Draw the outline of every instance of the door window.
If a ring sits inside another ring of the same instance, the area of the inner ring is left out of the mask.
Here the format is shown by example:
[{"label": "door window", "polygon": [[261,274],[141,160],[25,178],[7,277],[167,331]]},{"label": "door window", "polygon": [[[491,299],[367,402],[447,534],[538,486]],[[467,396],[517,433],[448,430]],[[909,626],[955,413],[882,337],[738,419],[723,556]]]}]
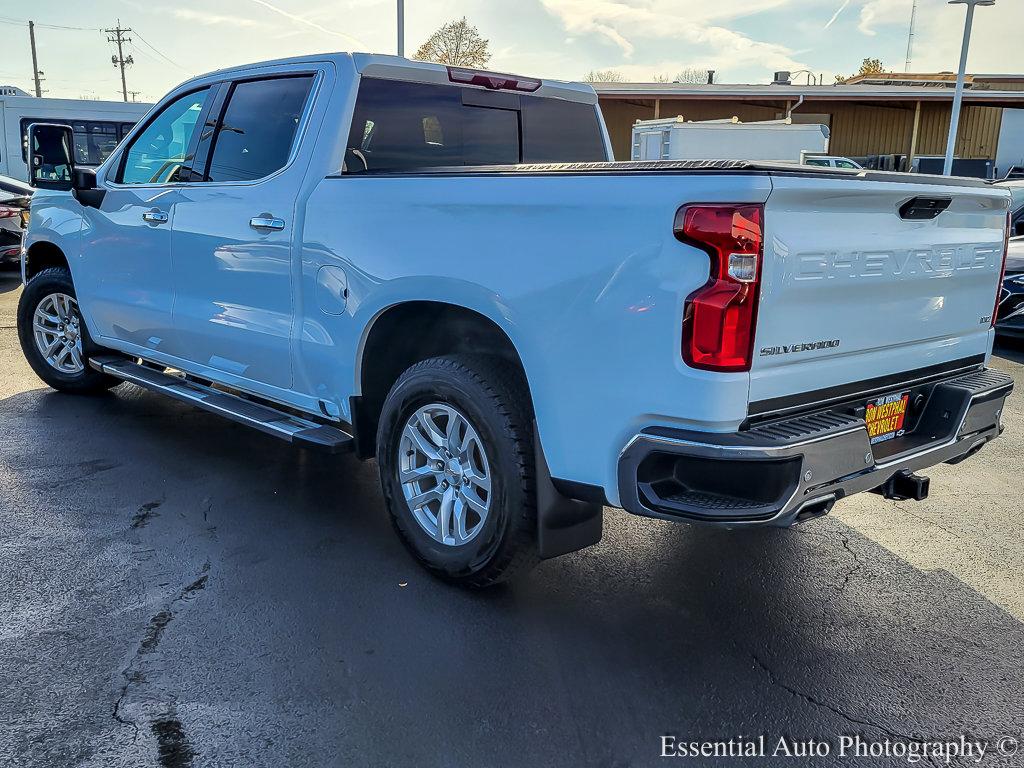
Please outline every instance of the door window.
[{"label": "door window", "polygon": [[125,184],[155,184],[172,183],[180,180],[180,175],[191,159],[187,154],[192,141],[193,134],[210,89],[203,89],[180,97],[166,106],[131,143],[126,151],[118,182]]},{"label": "door window", "polygon": [[222,118],[218,126],[207,174],[207,182],[249,181],[265,177],[284,167],[287,163],[313,80],[312,75],[239,82],[234,86]]},{"label": "door window", "polygon": [[824,160],[816,158],[808,158],[805,160],[805,164],[813,166],[830,167],[830,163],[828,160]]}]

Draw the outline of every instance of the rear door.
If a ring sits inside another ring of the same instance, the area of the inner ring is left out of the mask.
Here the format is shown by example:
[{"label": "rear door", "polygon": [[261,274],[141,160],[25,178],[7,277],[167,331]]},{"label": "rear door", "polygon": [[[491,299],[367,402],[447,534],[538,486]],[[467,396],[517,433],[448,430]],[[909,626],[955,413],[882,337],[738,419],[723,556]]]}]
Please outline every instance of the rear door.
[{"label": "rear door", "polygon": [[[1002,260],[1008,197],[1004,191],[987,187],[906,183],[809,174],[805,176],[772,176],[773,190],[766,204],[764,268],[750,387],[751,412],[783,405],[798,394],[846,387],[857,382],[913,372],[932,371],[981,362],[990,350],[992,315]],[[927,209],[933,202],[943,211],[935,215]]]},{"label": "rear door", "polygon": [[277,388],[290,388],[292,378],[290,356],[293,292],[292,249],[297,201],[305,166],[295,160],[299,137],[304,125],[317,72],[307,72],[248,79],[225,84],[226,96],[213,128],[208,130],[209,145],[197,148],[196,169],[202,164],[201,178],[176,205],[171,240],[175,293],[173,314],[175,355],[212,371],[217,378],[232,377]]}]

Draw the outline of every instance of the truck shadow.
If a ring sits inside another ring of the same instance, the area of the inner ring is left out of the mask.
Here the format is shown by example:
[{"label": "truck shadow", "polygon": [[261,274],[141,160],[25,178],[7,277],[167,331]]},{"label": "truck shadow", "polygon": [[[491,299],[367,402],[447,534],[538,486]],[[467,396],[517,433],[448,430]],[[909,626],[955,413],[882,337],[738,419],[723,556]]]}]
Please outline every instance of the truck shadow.
[{"label": "truck shadow", "polygon": [[1014,339],[999,339],[994,349],[994,355],[1020,363],[1024,363],[1024,340]]},{"label": "truck shadow", "polygon": [[[1024,733],[1024,625],[944,571],[922,572],[833,518],[798,529],[736,533],[649,521],[606,509],[605,539],[593,549],[542,564],[522,583],[484,593],[466,593],[423,574],[399,544],[383,510],[374,464],[304,453],[241,427],[126,386],[107,396],[77,399],[38,389],[0,400],[0,466],[18,480],[9,497],[43,504],[60,524],[132,539],[161,559],[159,581],[187,584],[195,562],[208,562],[208,585],[189,622],[169,628],[159,653],[213,659],[195,669],[169,660],[147,673],[146,685],[169,691],[179,703],[217,697],[243,682],[245,719],[191,740],[194,753],[229,749],[238,730],[297,725],[319,735],[289,754],[299,762],[354,749],[365,757],[388,745],[388,764],[589,765],[655,765],[664,734],[690,741],[755,736],[830,739],[834,752],[814,765],[850,764],[835,754],[841,734],[863,734],[867,740],[1012,735]],[[159,579],[146,566],[128,562],[143,581]],[[65,691],[89,690],[67,679]],[[128,649],[134,639],[111,638]]]},{"label": "truck shadow", "polygon": [[20,274],[16,269],[8,269],[0,266],[0,295],[17,289],[21,287]]}]

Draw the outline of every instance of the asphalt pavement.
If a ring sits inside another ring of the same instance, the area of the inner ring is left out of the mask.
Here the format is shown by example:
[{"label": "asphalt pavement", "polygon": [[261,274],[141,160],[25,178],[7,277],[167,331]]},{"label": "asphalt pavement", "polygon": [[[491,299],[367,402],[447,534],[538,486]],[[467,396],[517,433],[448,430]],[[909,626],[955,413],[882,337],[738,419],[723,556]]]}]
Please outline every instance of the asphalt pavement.
[{"label": "asphalt pavement", "polygon": [[840,737],[858,735],[866,743],[980,739],[993,745],[980,765],[1021,766],[1024,758],[995,753],[997,739],[1024,737],[1024,546],[1021,493],[1024,482],[1024,352],[1002,349],[993,365],[1014,375],[1019,390],[1005,413],[1006,435],[964,465],[934,469],[929,500],[896,504],[868,494],[844,501],[827,517],[794,529],[734,533],[641,519],[607,509],[603,542],[581,553],[543,563],[522,583],[484,593],[462,592],[424,575],[398,543],[383,507],[374,464],[305,453],[245,428],[130,386],[99,397],[72,397],[50,391],[32,374],[18,347],[13,310],[21,290],[14,275],[0,277],[0,766],[159,766],[163,768],[210,766],[632,766],[664,764],[662,736],[681,742],[750,739],[828,742],[830,754],[802,761],[777,757],[669,760],[696,765],[908,765],[904,757],[839,758]]}]

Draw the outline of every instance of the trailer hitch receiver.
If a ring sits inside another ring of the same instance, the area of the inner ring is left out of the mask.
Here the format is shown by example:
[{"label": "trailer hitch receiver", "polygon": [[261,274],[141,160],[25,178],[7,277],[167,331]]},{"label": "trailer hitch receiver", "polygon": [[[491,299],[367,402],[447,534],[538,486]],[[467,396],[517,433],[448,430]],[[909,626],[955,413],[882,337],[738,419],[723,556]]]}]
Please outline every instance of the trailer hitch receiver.
[{"label": "trailer hitch receiver", "polygon": [[927,498],[929,491],[930,479],[925,476],[918,475],[908,470],[902,470],[894,474],[886,483],[873,490],[888,499],[897,501],[912,500],[920,501]]}]

